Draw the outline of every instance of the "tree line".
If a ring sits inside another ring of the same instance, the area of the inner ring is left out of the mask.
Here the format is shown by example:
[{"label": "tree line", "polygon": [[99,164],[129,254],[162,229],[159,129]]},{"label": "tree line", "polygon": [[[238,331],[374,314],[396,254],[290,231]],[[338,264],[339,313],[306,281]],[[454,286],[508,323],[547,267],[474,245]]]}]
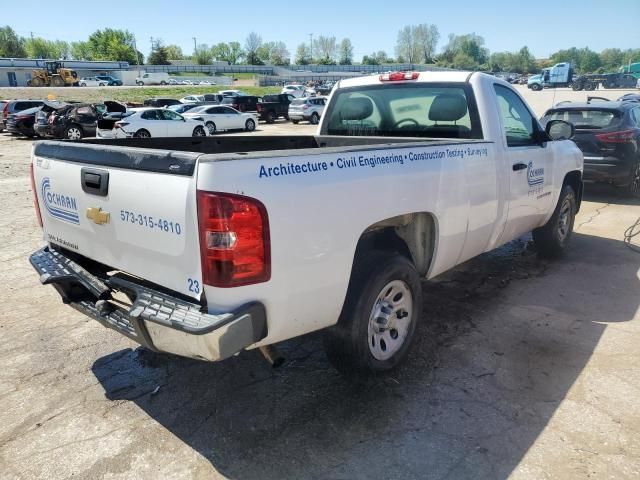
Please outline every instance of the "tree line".
[{"label": "tree line", "polygon": [[[406,25],[398,31],[394,57],[383,50],[376,51],[362,57],[361,64],[378,65],[396,63],[431,64],[450,68],[499,72],[532,73],[559,62],[570,62],[579,73],[615,71],[622,65],[640,61],[640,49],[623,49],[610,48],[598,53],[586,48],[572,48],[560,50],[552,54],[549,59],[537,61],[526,46],[512,52],[488,52],[483,37],[474,33],[460,35],[450,34],[439,54],[437,48],[441,37],[437,26],[432,24]],[[152,42],[152,49],[146,62],[150,64],[168,64],[175,60],[189,60],[202,65],[210,64],[214,61],[222,61],[231,64],[244,63],[254,65],[268,64],[285,66],[294,63],[298,65],[319,64],[330,65],[334,64],[349,65],[355,63],[353,44],[349,38],[338,39],[334,36],[320,35],[298,45],[293,58],[283,41],[264,41],[258,33],[251,32],[242,44],[236,41],[218,43],[213,45],[197,44],[192,55],[184,54],[179,46],[171,44],[167,45],[159,38]],[[142,53],[136,49],[134,34],[126,30],[107,28],[93,32],[86,41],[69,42],[61,40],[49,40],[39,37],[21,37],[8,25],[0,28],[0,57],[127,61],[131,64],[143,64],[145,59]]]}]

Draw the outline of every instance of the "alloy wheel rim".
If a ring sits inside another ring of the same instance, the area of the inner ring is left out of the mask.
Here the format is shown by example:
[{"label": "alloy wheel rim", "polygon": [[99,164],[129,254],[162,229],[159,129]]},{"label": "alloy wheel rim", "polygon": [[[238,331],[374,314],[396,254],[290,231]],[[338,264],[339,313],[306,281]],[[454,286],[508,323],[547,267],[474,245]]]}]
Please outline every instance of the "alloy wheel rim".
[{"label": "alloy wheel rim", "polygon": [[81,135],[79,129],[75,128],[72,128],[68,130],[68,134],[67,135],[68,139],[75,140],[80,139]]},{"label": "alloy wheel rim", "polygon": [[382,361],[387,360],[397,353],[405,343],[413,317],[413,297],[408,284],[401,280],[392,280],[379,293],[370,314],[368,325],[368,334],[367,341],[371,355],[377,360]]},{"label": "alloy wheel rim", "polygon": [[558,222],[558,232],[560,240],[563,241],[567,236],[569,232],[570,222],[571,204],[568,198],[563,201],[560,211]]}]

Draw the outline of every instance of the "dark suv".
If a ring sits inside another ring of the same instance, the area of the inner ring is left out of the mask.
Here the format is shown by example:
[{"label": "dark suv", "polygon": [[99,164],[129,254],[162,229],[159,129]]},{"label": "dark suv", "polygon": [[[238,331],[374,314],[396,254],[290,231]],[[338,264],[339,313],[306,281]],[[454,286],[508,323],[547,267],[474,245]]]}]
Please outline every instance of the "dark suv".
[{"label": "dark suv", "polygon": [[144,106],[155,107],[160,108],[172,105],[179,105],[183,103],[178,100],[170,98],[160,98],[156,97],[154,98],[146,99],[143,103]]},{"label": "dark suv", "polygon": [[87,136],[92,137],[96,135],[97,122],[107,110],[104,104],[72,104],[54,110],[47,115],[36,115],[36,123],[34,127],[35,133],[42,137],[51,137],[59,139],[79,140]]},{"label": "dark suv", "polygon": [[42,106],[45,102],[41,100],[12,100],[5,104],[2,111],[2,116],[0,119],[2,122],[2,127],[6,130],[6,123],[8,118],[10,114],[13,114],[23,110],[32,109],[32,108]]},{"label": "dark suv", "polygon": [[244,96],[226,97],[222,99],[221,104],[230,106],[241,112],[249,111],[253,112],[257,111],[257,105],[261,100],[261,98],[256,96],[242,95]]},{"label": "dark suv", "polygon": [[628,101],[602,101],[582,103],[565,103],[547,111],[540,121],[544,125],[551,120],[566,120],[575,126],[575,134],[572,139],[584,154],[584,181],[609,183],[625,189],[628,194],[636,197],[640,197],[640,102]]},{"label": "dark suv", "polygon": [[122,86],[123,82],[120,80],[108,75],[95,75],[95,78],[101,81],[106,82],[108,86]]}]

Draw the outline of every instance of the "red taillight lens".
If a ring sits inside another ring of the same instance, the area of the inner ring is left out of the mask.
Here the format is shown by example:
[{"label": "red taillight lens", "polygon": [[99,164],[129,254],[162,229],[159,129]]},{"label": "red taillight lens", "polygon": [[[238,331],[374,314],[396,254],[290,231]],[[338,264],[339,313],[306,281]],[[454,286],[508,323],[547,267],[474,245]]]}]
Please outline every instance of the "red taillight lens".
[{"label": "red taillight lens", "polygon": [[270,279],[271,272],[268,216],[264,204],[252,198],[236,195],[198,191],[197,198],[199,229],[203,283],[217,287],[231,287],[265,282]]},{"label": "red taillight lens", "polygon": [[8,109],[9,103],[6,103],[4,106],[2,113],[3,118],[7,118],[8,116]]},{"label": "red taillight lens", "polygon": [[636,135],[636,130],[623,130],[625,131],[612,132],[608,133],[596,134],[595,137],[600,141],[604,143],[632,143]]},{"label": "red taillight lens", "polygon": [[33,196],[34,205],[36,212],[38,223],[42,229],[43,225],[39,204],[36,190],[33,160],[30,165],[30,177]]},{"label": "red taillight lens", "polygon": [[305,110],[309,108],[309,105],[308,104],[304,104],[302,107],[303,110]]},{"label": "red taillight lens", "polygon": [[260,112],[262,108],[263,107],[259,104],[257,104],[256,107],[257,112]]},{"label": "red taillight lens", "polygon": [[395,81],[412,80],[416,80],[419,76],[419,72],[395,72],[382,74],[379,76],[380,81]]}]

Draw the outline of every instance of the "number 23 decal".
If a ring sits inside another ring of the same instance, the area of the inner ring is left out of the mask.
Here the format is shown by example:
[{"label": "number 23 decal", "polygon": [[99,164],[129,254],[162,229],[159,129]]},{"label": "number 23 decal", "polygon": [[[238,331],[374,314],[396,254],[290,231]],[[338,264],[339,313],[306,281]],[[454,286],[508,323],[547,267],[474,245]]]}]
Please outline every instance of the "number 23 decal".
[{"label": "number 23 decal", "polygon": [[201,287],[199,281],[194,279],[188,278],[188,289],[189,291],[197,294],[200,293]]}]

